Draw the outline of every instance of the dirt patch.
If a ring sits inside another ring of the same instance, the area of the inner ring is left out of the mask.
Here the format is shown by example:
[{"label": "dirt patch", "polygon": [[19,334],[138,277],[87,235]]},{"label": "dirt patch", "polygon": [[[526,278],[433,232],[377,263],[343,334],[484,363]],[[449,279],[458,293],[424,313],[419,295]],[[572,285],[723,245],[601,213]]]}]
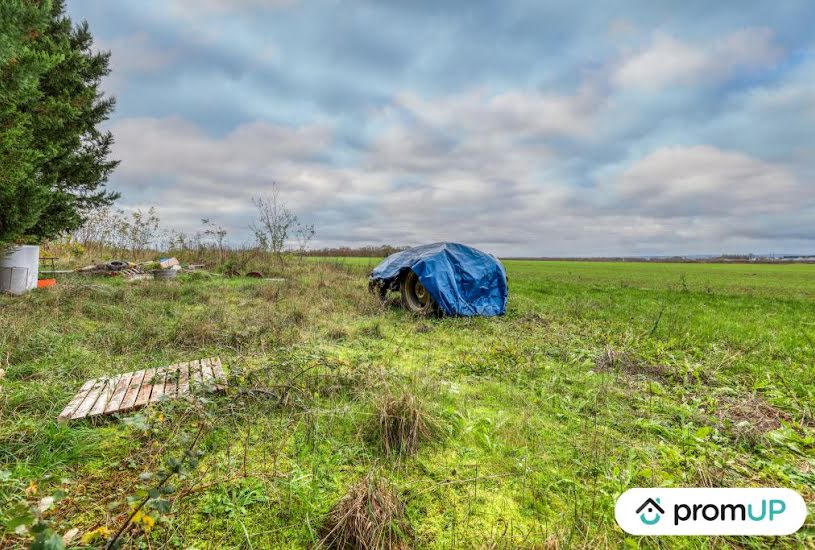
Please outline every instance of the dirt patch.
[{"label": "dirt patch", "polygon": [[433,330],[431,326],[427,324],[423,323],[420,323],[416,328],[416,333],[423,334],[431,332]]},{"label": "dirt patch", "polygon": [[709,383],[710,379],[705,373],[677,372],[676,368],[666,365],[649,363],[627,352],[618,352],[608,347],[594,359],[597,372],[607,372],[616,371],[632,376],[644,376],[662,383],[685,384],[692,384],[698,382]]},{"label": "dirt patch", "polygon": [[673,378],[674,376],[669,367],[662,365],[654,365],[641,360],[629,353],[625,352],[618,352],[610,348],[608,348],[596,357],[595,361],[596,371],[603,372],[615,371],[630,375],[644,375],[656,379],[666,381]]},{"label": "dirt patch", "polygon": [[782,426],[782,421],[791,421],[791,416],[768,403],[761,397],[754,394],[744,396],[722,396],[717,399],[717,407],[714,415],[720,425],[726,430],[738,438],[755,439]]},{"label": "dirt patch", "polygon": [[521,315],[518,319],[519,322],[526,325],[541,326],[547,326],[551,324],[551,320],[543,314],[535,312],[532,312]]}]

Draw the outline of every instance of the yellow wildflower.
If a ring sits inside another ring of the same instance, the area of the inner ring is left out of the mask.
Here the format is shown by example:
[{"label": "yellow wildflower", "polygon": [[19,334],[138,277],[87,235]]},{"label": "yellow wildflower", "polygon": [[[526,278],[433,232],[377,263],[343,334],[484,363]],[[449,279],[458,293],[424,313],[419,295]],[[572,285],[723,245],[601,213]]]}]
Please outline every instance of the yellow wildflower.
[{"label": "yellow wildflower", "polygon": [[106,540],[112,535],[113,531],[106,526],[101,526],[86,533],[82,536],[81,541],[84,544],[91,544],[101,539],[105,539]]}]

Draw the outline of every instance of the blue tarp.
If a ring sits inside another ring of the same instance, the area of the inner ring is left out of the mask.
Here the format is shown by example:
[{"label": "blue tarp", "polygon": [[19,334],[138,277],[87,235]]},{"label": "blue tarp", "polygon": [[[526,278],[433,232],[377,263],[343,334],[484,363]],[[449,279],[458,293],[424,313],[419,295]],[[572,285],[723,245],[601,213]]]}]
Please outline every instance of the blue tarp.
[{"label": "blue tarp", "polygon": [[412,270],[443,312],[449,315],[474,316],[492,316],[505,314],[508,292],[506,272],[500,261],[493,256],[468,246],[456,243],[434,243],[408,249],[388,257],[371,272],[371,280],[389,286],[407,270]]}]

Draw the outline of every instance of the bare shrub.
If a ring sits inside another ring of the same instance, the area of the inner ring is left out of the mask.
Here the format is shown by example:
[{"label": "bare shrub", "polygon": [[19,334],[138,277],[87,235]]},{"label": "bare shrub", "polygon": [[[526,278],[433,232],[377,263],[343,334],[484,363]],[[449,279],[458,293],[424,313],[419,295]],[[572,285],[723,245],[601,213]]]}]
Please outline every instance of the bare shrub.
[{"label": "bare shrub", "polygon": [[376,550],[395,549],[406,549],[412,547],[413,530],[404,514],[404,507],[397,494],[386,480],[373,471],[350,488],[346,494],[329,512],[323,527],[319,548],[343,550],[348,549]]},{"label": "bare shrub", "polygon": [[316,233],[313,225],[301,224],[297,215],[287,207],[287,203],[280,197],[280,186],[273,182],[271,192],[267,196],[253,197],[252,202],[258,212],[258,224],[252,223],[250,227],[254,234],[259,248],[263,250],[268,250],[277,256],[281,256],[290,238],[294,238],[301,253],[305,250]]},{"label": "bare shrub", "polygon": [[94,244],[100,246],[112,246],[117,227],[118,219],[110,207],[106,206],[88,212],[84,224],[71,233],[72,240],[86,247]]}]

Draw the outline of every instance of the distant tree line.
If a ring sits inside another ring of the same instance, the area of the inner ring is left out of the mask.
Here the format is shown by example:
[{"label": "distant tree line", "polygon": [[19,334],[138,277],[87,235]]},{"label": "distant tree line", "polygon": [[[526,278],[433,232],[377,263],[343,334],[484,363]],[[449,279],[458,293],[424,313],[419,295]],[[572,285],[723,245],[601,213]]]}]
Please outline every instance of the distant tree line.
[{"label": "distant tree line", "polygon": [[346,247],[324,248],[306,251],[305,255],[309,256],[326,257],[372,257],[374,258],[385,257],[397,252],[407,249],[409,247],[403,246],[381,245],[377,246]]}]

